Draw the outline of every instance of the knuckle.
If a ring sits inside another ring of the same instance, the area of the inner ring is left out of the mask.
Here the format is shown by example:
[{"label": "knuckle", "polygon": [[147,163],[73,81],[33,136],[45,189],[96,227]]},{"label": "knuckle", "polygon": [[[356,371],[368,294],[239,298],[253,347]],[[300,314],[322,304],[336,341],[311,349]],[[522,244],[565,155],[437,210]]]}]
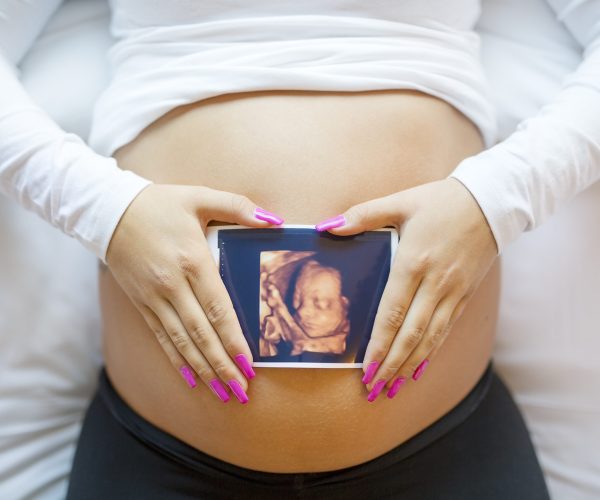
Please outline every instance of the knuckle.
[{"label": "knuckle", "polygon": [[409,272],[414,275],[420,275],[425,273],[429,267],[430,263],[430,258],[425,252],[420,254],[411,256],[407,258],[406,265]]},{"label": "knuckle", "polygon": [[241,213],[247,211],[252,204],[248,197],[244,195],[237,194],[231,193],[231,208],[233,213]]},{"label": "knuckle", "polygon": [[456,264],[452,264],[446,271],[447,281],[452,284],[454,288],[458,288],[464,291],[468,286],[468,280],[463,266],[460,266]]},{"label": "knuckle", "polygon": [[436,282],[436,290],[444,292],[449,291],[457,285],[457,278],[456,271],[450,268],[443,270],[440,276],[437,277]]},{"label": "knuckle", "polygon": [[218,325],[224,323],[228,318],[228,311],[219,301],[215,300],[208,303],[205,308],[204,311],[210,323]]},{"label": "knuckle", "polygon": [[203,363],[199,366],[195,367],[195,370],[201,380],[208,385],[209,382],[214,378],[215,378],[215,375],[211,367]]},{"label": "knuckle", "polygon": [[191,337],[196,345],[201,350],[205,349],[209,345],[210,341],[210,336],[208,330],[204,327],[200,325],[194,325],[190,330]]},{"label": "knuckle", "polygon": [[232,371],[228,363],[223,360],[219,359],[212,362],[212,367],[217,376],[223,380],[230,380],[236,376],[232,374]]},{"label": "knuckle", "polygon": [[370,207],[369,203],[360,203],[349,208],[346,213],[346,218],[354,221],[359,224],[363,221],[368,220],[369,218]]},{"label": "knuckle", "polygon": [[383,358],[388,351],[390,343],[391,342],[380,337],[374,337],[372,336],[369,342],[368,349],[369,358],[374,359],[379,359]]},{"label": "knuckle", "polygon": [[425,346],[428,351],[432,350],[434,348],[443,341],[444,338],[445,328],[438,328],[427,338]]},{"label": "knuckle", "polygon": [[406,316],[406,308],[401,305],[394,305],[387,313],[384,320],[384,323],[387,329],[397,332],[402,325]]},{"label": "knuckle", "polygon": [[423,328],[418,327],[408,331],[405,335],[404,342],[408,349],[414,349],[420,342],[423,336]]},{"label": "knuckle", "polygon": [[196,259],[193,258],[187,254],[180,254],[177,259],[177,263],[179,268],[185,275],[196,276],[200,273],[200,268],[199,264]]},{"label": "knuckle", "polygon": [[154,280],[157,288],[161,291],[166,294],[170,294],[176,290],[176,286],[175,279],[172,273],[163,269],[154,271]]},{"label": "knuckle", "polygon": [[417,369],[422,360],[417,360],[416,358],[408,361],[407,362],[405,366],[405,376],[407,377],[411,377]]},{"label": "knuckle", "polygon": [[181,352],[185,352],[189,345],[188,338],[177,331],[178,332],[169,332],[169,336],[171,340],[177,349]]},{"label": "knuckle", "polygon": [[226,352],[233,356],[243,352],[247,349],[247,345],[245,346],[235,339],[223,338],[221,341]]},{"label": "knuckle", "polygon": [[394,359],[386,360],[386,366],[384,366],[379,378],[383,378],[388,380],[394,376],[400,369],[402,365],[399,359],[394,357]]},{"label": "knuckle", "polygon": [[170,338],[162,328],[153,328],[153,332],[155,335],[160,345],[163,346],[171,342]]}]

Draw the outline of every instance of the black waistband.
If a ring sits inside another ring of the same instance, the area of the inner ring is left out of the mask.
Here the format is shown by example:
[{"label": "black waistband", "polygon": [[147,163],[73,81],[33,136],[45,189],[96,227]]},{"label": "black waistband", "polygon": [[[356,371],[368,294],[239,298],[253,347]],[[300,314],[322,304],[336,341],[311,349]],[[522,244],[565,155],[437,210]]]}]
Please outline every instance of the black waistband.
[{"label": "black waistband", "polygon": [[207,465],[215,471],[228,475],[232,474],[252,480],[268,484],[282,484],[291,480],[298,476],[314,479],[328,476],[335,473],[338,478],[350,477],[367,474],[403,460],[429,445],[466,420],[480,404],[488,392],[492,381],[496,377],[491,363],[470,393],[451,410],[432,424],[405,442],[374,459],[351,467],[334,471],[303,473],[281,473],[258,471],[238,466],[221,460],[194,448],[175,437],[158,428],[138,414],[120,397],[112,385],[104,369],[101,370],[98,391],[99,396],[114,418],[125,428],[138,439],[158,452],[183,465],[192,470],[206,470]]}]

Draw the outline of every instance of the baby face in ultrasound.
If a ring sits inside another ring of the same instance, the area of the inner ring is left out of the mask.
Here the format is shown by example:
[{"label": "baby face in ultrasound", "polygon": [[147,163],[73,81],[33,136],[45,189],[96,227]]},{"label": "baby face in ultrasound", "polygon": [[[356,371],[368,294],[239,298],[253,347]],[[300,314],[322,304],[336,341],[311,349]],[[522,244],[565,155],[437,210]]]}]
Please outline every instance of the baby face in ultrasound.
[{"label": "baby face in ultrasound", "polygon": [[293,304],[296,311],[294,316],[297,322],[308,336],[314,338],[327,336],[335,333],[346,318],[348,305],[348,299],[342,295],[342,282],[340,272],[336,269],[329,267],[324,267],[315,261],[309,261],[303,267],[297,280],[293,298]]}]

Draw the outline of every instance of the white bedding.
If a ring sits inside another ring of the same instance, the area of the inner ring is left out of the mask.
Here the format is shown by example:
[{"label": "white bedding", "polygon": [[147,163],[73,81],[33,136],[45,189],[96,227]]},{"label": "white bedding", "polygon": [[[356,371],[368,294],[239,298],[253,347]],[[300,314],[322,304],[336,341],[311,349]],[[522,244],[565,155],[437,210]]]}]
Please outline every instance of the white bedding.
[{"label": "white bedding", "polygon": [[[96,259],[90,253],[33,215],[0,196],[0,498],[9,500],[19,498],[62,499],[82,413],[96,381],[95,377],[100,364],[99,321],[95,273]],[[513,391],[527,419],[554,498],[568,500],[600,498],[600,367],[595,354],[600,348],[600,311],[594,299],[600,296],[600,230],[596,220],[600,210],[600,184],[585,191],[538,230],[525,235],[505,251],[499,336],[495,356],[496,364]],[[561,78],[576,66],[580,58],[579,48],[555,19],[543,0],[484,0],[484,14],[479,26],[483,34],[483,56],[500,110],[501,130],[507,135],[521,118],[533,113],[557,91]],[[64,128],[87,137],[92,104],[108,77],[103,54],[110,42],[107,32],[108,10],[105,0],[71,0],[60,9],[23,63],[23,80],[28,90]]]}]

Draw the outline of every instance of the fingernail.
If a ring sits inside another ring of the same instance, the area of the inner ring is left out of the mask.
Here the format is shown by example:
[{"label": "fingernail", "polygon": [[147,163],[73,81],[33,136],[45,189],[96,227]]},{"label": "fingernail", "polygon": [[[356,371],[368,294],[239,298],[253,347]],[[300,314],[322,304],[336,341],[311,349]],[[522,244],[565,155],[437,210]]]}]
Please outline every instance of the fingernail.
[{"label": "fingernail", "polygon": [[215,393],[223,402],[227,402],[230,398],[230,397],[223,385],[221,384],[219,380],[215,378],[215,379],[211,380],[209,384]]},{"label": "fingernail", "polygon": [[377,382],[373,387],[367,398],[369,402],[373,402],[377,397],[383,388],[386,382],[386,380],[385,379],[381,379],[377,381]]},{"label": "fingernail", "polygon": [[396,395],[400,388],[406,381],[407,380],[403,377],[398,377],[395,381],[390,389],[387,393],[387,397],[391,399],[392,398]]},{"label": "fingernail", "polygon": [[363,384],[369,384],[372,379],[377,369],[379,363],[378,361],[374,361],[369,364],[369,365],[362,379]]},{"label": "fingernail", "polygon": [[195,388],[197,384],[191,370],[189,366],[182,366],[179,371],[188,384],[190,388]]},{"label": "fingernail", "polygon": [[247,403],[249,399],[245,392],[238,381],[234,379],[233,379],[228,382],[229,386],[234,393],[238,399],[242,404],[246,404]]},{"label": "fingernail", "polygon": [[247,358],[244,354],[240,353],[234,357],[238,365],[248,379],[252,379],[256,375],[252,367]]},{"label": "fingernail", "polygon": [[254,216],[255,218],[277,225],[283,224],[284,219],[274,214],[259,207],[255,208]]},{"label": "fingernail", "polygon": [[315,224],[315,229],[320,232],[326,230],[341,226],[346,224],[346,220],[343,215],[339,215],[332,218],[327,219],[316,225]]},{"label": "fingernail", "polygon": [[418,380],[422,375],[425,369],[429,363],[429,359],[424,359],[426,360],[422,361],[415,371],[412,376],[413,380]]}]

